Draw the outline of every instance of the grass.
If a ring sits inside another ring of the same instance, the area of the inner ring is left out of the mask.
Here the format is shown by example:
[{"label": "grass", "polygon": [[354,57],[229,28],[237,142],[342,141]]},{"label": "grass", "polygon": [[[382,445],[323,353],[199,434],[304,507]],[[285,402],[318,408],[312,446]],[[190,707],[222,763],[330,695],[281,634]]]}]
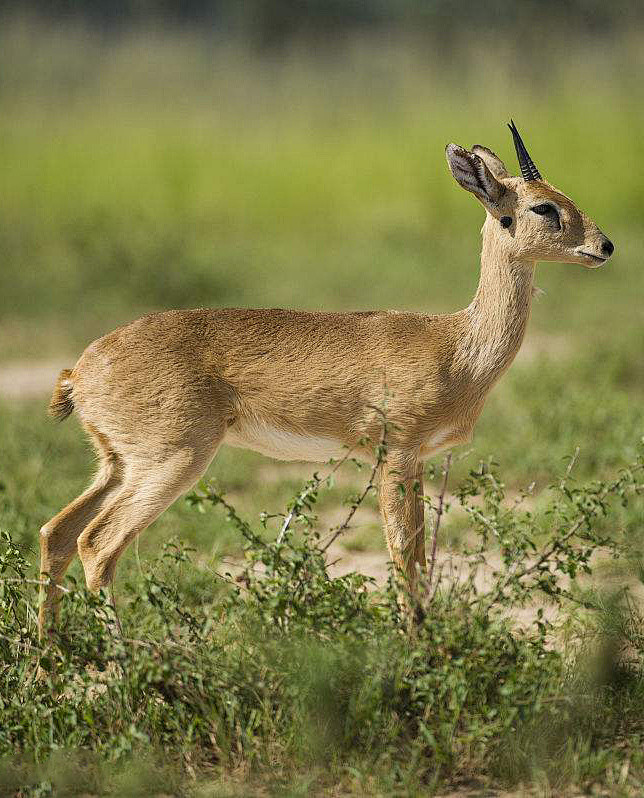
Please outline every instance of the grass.
[{"label": "grass", "polygon": [[[88,31],[37,27],[34,23],[6,25],[0,33],[0,256],[0,362],[68,357],[70,366],[89,340],[148,310],[182,306],[280,306],[333,309],[387,307],[439,312],[466,305],[476,287],[482,213],[475,200],[455,186],[443,157],[446,142],[488,144],[514,169],[511,139],[503,124],[513,115],[543,173],[593,217],[616,244],[616,254],[605,268],[590,273],[571,265],[541,264],[536,279],[547,295],[535,303],[523,352],[487,402],[471,446],[456,450],[451,482],[456,486],[482,460],[498,460],[510,496],[534,482],[532,533],[540,546],[553,529],[543,489],[560,478],[576,447],[575,480],[606,479],[634,457],[644,430],[644,320],[636,300],[644,291],[641,251],[644,193],[638,169],[644,137],[644,111],[638,102],[644,34],[635,30],[610,41],[551,39],[537,50],[503,41],[457,46],[449,55],[419,39],[354,40],[322,53],[295,48],[278,59],[197,35],[148,32],[107,39]],[[33,563],[37,558],[37,529],[86,486],[93,460],[75,420],[59,426],[46,418],[44,399],[0,403],[0,530],[8,530]],[[552,719],[552,741],[536,726],[524,729],[518,741],[486,776],[495,784],[540,783],[555,791],[567,784],[618,784],[625,760],[637,771],[636,743],[614,745],[595,727],[564,755],[567,770],[555,766],[565,735]],[[91,791],[148,789],[156,767],[170,792],[184,789],[192,766],[176,736],[150,747],[141,769],[127,765],[127,745],[138,745],[125,725],[108,745],[123,747],[114,778],[104,775],[109,758],[80,744],[80,752],[47,759],[9,762],[3,772],[6,783],[51,783]],[[181,570],[180,594],[196,612],[211,610],[224,619],[222,586],[210,573],[223,556],[240,557],[244,539],[223,514],[198,513],[181,499],[142,536],[139,555],[146,573],[173,573],[153,564],[163,542],[178,534],[195,550],[195,566]],[[417,749],[397,740],[370,780],[368,766],[336,750],[331,769],[316,761],[304,766],[278,734],[276,754],[275,794],[330,790],[400,794],[432,790],[428,767],[398,761]],[[312,470],[309,466],[275,464],[251,453],[223,448],[209,472],[244,516],[256,523],[261,511],[282,508]],[[263,770],[247,749],[218,770],[216,785],[199,769],[198,782],[204,794],[242,794],[263,789]],[[634,504],[614,510],[596,529],[627,536],[631,547],[614,572],[631,581],[642,543],[642,507]],[[126,617],[158,639],[154,608],[135,604],[145,587],[132,549],[119,569],[117,591],[127,597]],[[382,536],[371,497],[346,545],[355,552],[382,549]],[[364,473],[348,472],[317,503],[323,521],[337,515],[341,498],[364,482]],[[601,699],[607,729],[618,715],[630,718],[642,704],[630,681],[628,690]],[[341,647],[334,649],[325,674],[337,666],[346,677],[347,695],[372,695]],[[456,514],[443,531],[455,545],[471,544],[472,524]],[[272,675],[294,689],[298,679],[281,658]],[[242,623],[225,626],[219,641],[245,641]],[[257,674],[240,652],[246,672],[230,670],[243,680]],[[87,612],[76,604],[77,627],[81,631]],[[376,663],[379,640],[366,646]],[[154,708],[138,693],[143,715]]]},{"label": "grass", "polygon": [[[486,588],[467,580],[436,587],[426,583],[416,608],[413,635],[405,634],[395,581],[373,592],[368,579],[355,573],[331,579],[324,559],[325,529],[303,524],[307,509],[298,510],[301,533],[288,532],[282,542],[268,543],[215,490],[200,490],[191,501],[206,512],[219,505],[244,544],[245,565],[233,588],[204,578],[204,569],[192,564],[185,544],[169,540],[156,558],[128,576],[118,593],[124,636],[114,636],[108,622],[114,616],[105,595],[94,596],[72,586],[64,602],[60,633],[42,647],[35,633],[35,592],[21,548],[4,532],[0,549],[0,696],[5,723],[0,729],[0,788],[12,794],[140,794],[236,794],[230,783],[261,794],[314,793],[432,795],[450,785],[512,785],[527,781],[553,790],[573,784],[589,789],[595,781],[620,788],[622,796],[639,794],[644,776],[640,755],[644,616],[622,591],[614,594],[559,577],[592,570],[591,561],[597,547],[625,560],[633,550],[619,517],[619,505],[641,513],[642,454],[635,464],[610,481],[584,485],[567,476],[546,502],[550,528],[537,549],[533,515],[506,501],[497,469],[472,469],[455,492],[469,518],[476,543],[461,564],[472,569],[489,547],[489,529],[494,529],[500,552],[498,571]],[[544,592],[559,611],[556,622],[543,615],[529,629],[515,628],[506,609],[530,604]],[[566,618],[568,642],[562,649],[560,623]],[[543,567],[534,568],[535,550]]]},{"label": "grass", "polygon": [[[641,49],[636,35],[609,49],[593,43],[594,59],[564,58],[554,45],[547,103],[541,102],[521,64],[522,52],[500,44],[498,56],[516,76],[514,84],[496,81],[496,62],[481,53],[464,54],[451,74],[417,42],[349,47],[326,59],[297,52],[279,62],[257,60],[242,49],[212,47],[199,38],[132,37],[114,45],[80,34],[70,40],[53,31],[37,35],[11,26],[3,33],[0,132],[1,147],[0,250],[7,267],[0,275],[0,358],[41,357],[67,351],[72,358],[92,339],[116,324],[153,308],[202,305],[276,305],[312,308],[391,307],[441,311],[467,304],[476,286],[481,212],[476,202],[455,186],[442,155],[447,141],[487,143],[514,167],[514,155],[505,122],[515,116],[544,174],[578,201],[616,241],[617,253],[609,267],[592,275],[572,266],[543,265],[538,276],[549,298],[535,309],[531,331],[596,341],[623,306],[624,296],[642,290],[644,277],[637,265],[637,236],[641,229],[642,187],[632,163],[638,161],[644,115],[632,101]],[[581,63],[592,92],[579,92]],[[623,314],[620,327],[638,326],[632,315]],[[27,51],[40,54],[22,69]]]}]

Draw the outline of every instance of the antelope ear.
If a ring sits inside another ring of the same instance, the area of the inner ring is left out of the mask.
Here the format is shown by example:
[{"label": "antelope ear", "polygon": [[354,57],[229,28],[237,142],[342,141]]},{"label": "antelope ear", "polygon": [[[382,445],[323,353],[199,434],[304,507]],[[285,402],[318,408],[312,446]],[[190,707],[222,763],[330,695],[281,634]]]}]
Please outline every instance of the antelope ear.
[{"label": "antelope ear", "polygon": [[505,191],[505,187],[496,178],[479,155],[473,153],[451,142],[446,148],[446,156],[452,174],[461,187],[473,193],[483,204],[486,208],[493,212]]},{"label": "antelope ear", "polygon": [[480,157],[485,163],[495,177],[499,179],[510,177],[510,175],[505,165],[497,155],[488,148],[481,145],[473,145],[472,152]]}]

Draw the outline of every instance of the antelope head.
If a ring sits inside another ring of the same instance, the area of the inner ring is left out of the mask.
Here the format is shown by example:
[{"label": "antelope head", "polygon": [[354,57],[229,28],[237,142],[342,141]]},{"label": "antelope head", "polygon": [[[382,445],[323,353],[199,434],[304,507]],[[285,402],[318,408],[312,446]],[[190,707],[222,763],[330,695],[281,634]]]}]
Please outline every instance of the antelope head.
[{"label": "antelope head", "polygon": [[513,121],[509,126],[512,133],[522,176],[511,176],[502,161],[488,148],[476,144],[470,151],[451,142],[446,149],[448,164],[455,179],[462,187],[474,194],[484,207],[487,215],[483,233],[513,261],[549,261],[579,263],[588,268],[598,268],[613,254],[614,246],[594,222],[568,197],[544,180],[530,157]]}]

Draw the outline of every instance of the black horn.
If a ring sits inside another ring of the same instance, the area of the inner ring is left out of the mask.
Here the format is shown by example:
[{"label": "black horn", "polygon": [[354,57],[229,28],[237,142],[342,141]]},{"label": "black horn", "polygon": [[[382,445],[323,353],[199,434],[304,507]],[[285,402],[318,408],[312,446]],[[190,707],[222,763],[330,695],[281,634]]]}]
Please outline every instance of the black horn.
[{"label": "black horn", "polygon": [[517,155],[522,176],[527,181],[541,179],[541,175],[530,157],[521,137],[512,119],[508,126],[512,134]]}]

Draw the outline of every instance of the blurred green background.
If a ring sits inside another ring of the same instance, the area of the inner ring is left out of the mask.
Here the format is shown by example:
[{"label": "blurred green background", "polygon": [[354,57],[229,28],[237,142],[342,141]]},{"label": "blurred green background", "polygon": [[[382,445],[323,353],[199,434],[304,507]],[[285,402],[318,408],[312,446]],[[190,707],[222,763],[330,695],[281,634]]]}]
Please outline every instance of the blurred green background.
[{"label": "blurred green background", "polygon": [[[643,137],[644,11],[640,3],[477,3],[332,0],[162,3],[116,2],[0,4],[0,367],[58,362],[70,367],[88,342],[119,324],[154,309],[199,306],[282,306],[315,309],[394,308],[443,313],[468,304],[477,284],[482,210],[450,177],[444,157],[445,143],[486,144],[516,169],[507,121],[513,116],[542,174],[576,201],[614,241],[617,252],[605,268],[595,271],[551,263],[538,266],[537,283],[547,294],[535,304],[523,352],[488,401],[469,454],[458,463],[461,471],[490,454],[500,462],[511,486],[553,481],[577,446],[579,478],[603,474],[631,458],[644,431],[644,339],[642,233],[644,228]],[[45,417],[46,395],[0,400],[0,523],[33,543],[38,527],[83,488],[92,460],[75,421],[59,428]],[[311,467],[277,466],[253,454],[223,451],[212,471],[251,514],[278,506]],[[146,538],[175,531],[203,547],[235,550],[239,543],[179,502]],[[381,545],[374,513],[363,522],[375,545]],[[635,535],[642,519],[628,519]]]}]

